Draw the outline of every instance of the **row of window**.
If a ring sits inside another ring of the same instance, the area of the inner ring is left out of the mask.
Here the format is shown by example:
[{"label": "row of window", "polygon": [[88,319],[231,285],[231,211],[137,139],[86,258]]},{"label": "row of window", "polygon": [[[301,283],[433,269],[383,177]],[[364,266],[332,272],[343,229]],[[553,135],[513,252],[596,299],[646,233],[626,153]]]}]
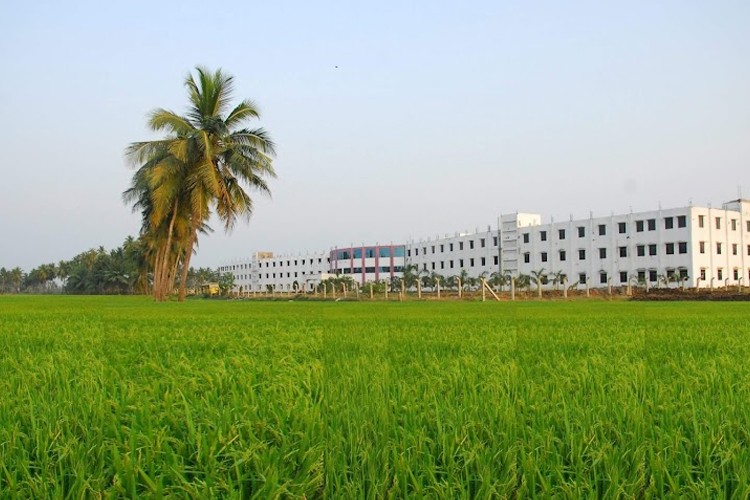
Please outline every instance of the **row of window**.
[{"label": "row of window", "polygon": [[[293,273],[293,277],[297,278],[299,275],[304,276],[311,276],[317,274],[322,274],[322,271],[311,271],[308,273],[304,271],[300,272],[287,272],[286,275],[287,278],[291,278]],[[283,278],[285,277],[283,272],[278,272],[280,273],[265,273],[265,279],[276,279],[278,274],[278,278]],[[242,280],[248,280],[252,279],[252,274],[247,274],[245,275],[238,275],[235,279]],[[257,279],[262,279],[263,273],[257,275]]]},{"label": "row of window", "polygon": [[[487,266],[487,261],[485,257],[482,257],[477,259],[473,258],[465,259],[458,259],[457,263],[459,268],[463,268],[468,260],[469,268],[473,268],[478,264],[482,267]],[[436,270],[439,263],[439,269],[446,269],[446,261],[442,261],[429,263],[431,270]],[[447,263],[449,269],[454,269],[456,261],[450,259]],[[499,260],[498,256],[493,256],[493,265],[497,266],[499,264]],[[428,270],[428,263],[422,263],[423,270]]]},{"label": "row of window", "polygon": [[[658,277],[657,270],[653,269],[649,270],[637,270],[637,278],[639,282],[646,282],[646,274],[648,271],[648,278],[649,282],[658,282]],[[676,270],[672,269],[667,269],[667,277],[673,279],[679,278],[679,279],[688,279],[688,273],[686,268],[681,268]],[[610,279],[609,274],[605,271],[599,271],[599,284],[608,284]],[[628,271],[619,271],[618,275],[619,283],[622,284],[627,284],[628,280]],[[588,279],[587,273],[578,273],[578,282],[582,284],[586,283]]]},{"label": "row of window", "polygon": [[[675,217],[665,217],[664,220],[665,229],[673,229],[675,226],[675,218],[678,228],[683,228],[687,226],[687,219],[685,215]],[[636,231],[642,233],[647,226],[649,231],[656,231],[656,219],[648,219],[646,220],[639,220],[635,221],[636,225]],[[599,224],[597,227],[597,236],[607,236],[607,224]],[[627,234],[627,222],[617,222],[618,234]],[[578,238],[582,238],[586,236],[586,226],[576,226]],[[566,229],[558,229],[558,240],[566,240]],[[543,230],[539,232],[540,241],[547,241],[547,231]],[[522,233],[523,243],[530,243],[530,233]]]},{"label": "row of window", "polygon": [[[379,267],[365,267],[363,271],[367,274],[373,274],[376,272],[376,268],[380,273],[389,273],[393,272],[396,273],[403,272],[403,266],[393,266],[393,269],[389,266],[383,266]],[[344,268],[337,271],[337,273],[346,274],[362,274],[363,268],[361,267],[356,267],[352,268]]]},{"label": "row of window", "polygon": [[[699,241],[699,253],[704,254],[706,253],[706,241]],[[731,244],[731,249],[732,255],[739,255],[739,249],[738,244],[734,243],[736,244]],[[716,254],[721,255],[723,251],[723,246],[722,242],[716,242]],[[747,245],[747,255],[750,256],[750,245]]]},{"label": "row of window", "polygon": [[[732,231],[737,231],[738,227],[738,220],[733,218],[729,220],[730,224],[729,226]],[[698,228],[705,228],[705,215],[698,215]],[[715,217],[715,228],[719,231],[722,227],[722,217]],[[750,232],[750,221],[746,221],[746,232]]]},{"label": "row of window", "polygon": [[[676,222],[676,227],[681,228],[687,227],[687,218],[684,214],[676,217],[669,216],[663,218],[664,228],[668,230],[674,228]],[[657,219],[653,219],[635,220],[636,232],[655,231]],[[607,224],[600,224],[596,226],[598,236],[607,236]],[[617,222],[618,234],[627,234],[627,222]],[[586,236],[586,226],[577,226],[577,236],[581,238]],[[738,219],[730,219],[730,229],[735,232],[738,227]],[[566,229],[558,229],[558,240],[566,240]],[[705,227],[705,215],[698,215],[698,224],[699,228]],[[547,241],[547,230],[539,231],[539,236],[541,241]],[[721,229],[722,217],[715,217],[715,225],[716,229]],[[523,243],[530,243],[530,233],[522,233]],[[746,221],[746,230],[750,233],[750,221]]]},{"label": "row of window", "polygon": [[[376,254],[380,258],[391,258],[391,247],[366,247],[364,248],[356,248],[344,250],[338,250],[336,253],[336,259],[341,260],[360,259],[364,256],[366,258],[375,258]],[[393,257],[404,257],[405,248],[401,246],[393,247]]]},{"label": "row of window", "polygon": [[[439,253],[445,253],[446,245],[449,252],[453,252],[455,249],[455,244],[453,243],[446,244],[432,245],[430,246],[431,254],[435,254],[437,249],[439,248]],[[486,248],[486,238],[479,238],[479,248]],[[468,246],[469,250],[475,249],[475,240],[468,240]],[[464,241],[458,241],[458,251],[464,251]],[[425,246],[421,248],[422,255],[428,255],[428,247]],[[498,238],[496,235],[493,239],[493,246],[498,247]],[[420,248],[414,248],[414,256],[420,256]],[[408,257],[412,257],[412,248],[406,251]]]},{"label": "row of window", "polygon": [[[677,243],[665,243],[665,254],[670,255],[674,255],[676,250],[680,254],[688,254],[687,242],[679,242]],[[636,255],[640,257],[646,256],[646,252],[648,249],[648,255],[653,256],[657,255],[657,244],[650,244],[648,245],[636,245]],[[628,257],[628,247],[621,245],[618,249],[618,255],[622,258]],[[608,256],[608,250],[605,246],[598,249],[598,254],[600,259],[606,259]],[[558,250],[558,261],[567,261],[567,251],[563,250]],[[586,249],[578,249],[578,260],[586,260]],[[547,262],[549,257],[548,252],[540,252],[540,258],[541,262]],[[526,251],[523,255],[524,263],[530,263],[531,259],[531,253]]]},{"label": "row of window", "polygon": [[[223,272],[240,270],[251,269],[251,264],[239,264],[235,265],[223,266],[219,267],[219,271]],[[266,261],[260,263],[259,267],[277,267],[277,261]],[[314,265],[316,259],[310,258],[312,259],[301,259],[301,265]],[[291,267],[293,262],[295,267],[296,266],[300,265],[300,259],[286,260],[286,266]],[[284,267],[284,261],[278,261],[278,267]],[[317,258],[317,263],[322,265],[323,259],[321,258]],[[330,262],[330,258],[326,258],[326,263]]]},{"label": "row of window", "polygon": [[[716,277],[719,281],[723,281],[725,279],[724,272],[724,268],[717,268],[717,273]],[[734,281],[738,281],[740,278],[740,268],[734,268],[732,274]],[[700,280],[707,281],[707,268],[700,268]],[[750,282],[750,269],[748,269],[748,279]]]}]

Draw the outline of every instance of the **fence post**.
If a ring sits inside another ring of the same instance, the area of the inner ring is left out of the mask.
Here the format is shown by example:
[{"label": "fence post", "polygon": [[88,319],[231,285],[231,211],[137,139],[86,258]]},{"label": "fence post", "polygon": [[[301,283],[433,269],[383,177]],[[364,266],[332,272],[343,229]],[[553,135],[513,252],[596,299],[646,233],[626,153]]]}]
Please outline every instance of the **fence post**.
[{"label": "fence post", "polygon": [[515,277],[511,277],[511,300],[514,301],[515,299]]},{"label": "fence post", "polygon": [[404,301],[406,292],[405,286],[405,283],[403,279],[401,281],[401,296],[400,300]]},{"label": "fence post", "polygon": [[374,297],[373,292],[373,283],[371,282],[369,282],[369,293],[371,301]]},{"label": "fence post", "polygon": [[437,294],[437,298],[440,299],[441,295],[440,284],[440,280],[438,279],[436,279]]},{"label": "fence post", "polygon": [[417,283],[418,298],[421,299],[422,297],[421,284],[421,280],[418,280]]},{"label": "fence post", "polygon": [[486,281],[483,277],[481,280],[482,284],[482,302],[485,302],[486,300]]},{"label": "fence post", "polygon": [[460,277],[457,278],[458,288],[458,298],[460,299],[462,296],[462,282]]}]

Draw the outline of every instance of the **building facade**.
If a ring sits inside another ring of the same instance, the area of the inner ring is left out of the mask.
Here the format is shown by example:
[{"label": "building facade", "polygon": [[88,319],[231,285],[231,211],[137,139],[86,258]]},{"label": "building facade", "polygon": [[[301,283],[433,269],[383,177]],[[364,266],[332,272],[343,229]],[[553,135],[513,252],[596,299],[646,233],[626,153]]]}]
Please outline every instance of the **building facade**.
[{"label": "building facade", "polygon": [[[719,208],[692,206],[543,223],[540,214],[522,213],[500,215],[494,228],[411,241],[404,245],[348,246],[314,254],[275,257],[269,253],[257,253],[252,258],[222,266],[219,270],[235,273],[235,282],[246,291],[283,290],[311,290],[328,275],[349,275],[360,284],[400,277],[408,265],[417,273],[435,273],[444,277],[460,275],[464,271],[471,277],[489,276],[494,273],[513,276],[539,274],[560,278],[565,275],[567,285],[580,288],[635,285],[652,286],[671,283],[702,288],[750,284],[750,200],[739,199],[724,204]],[[555,287],[550,280],[544,287]]]}]

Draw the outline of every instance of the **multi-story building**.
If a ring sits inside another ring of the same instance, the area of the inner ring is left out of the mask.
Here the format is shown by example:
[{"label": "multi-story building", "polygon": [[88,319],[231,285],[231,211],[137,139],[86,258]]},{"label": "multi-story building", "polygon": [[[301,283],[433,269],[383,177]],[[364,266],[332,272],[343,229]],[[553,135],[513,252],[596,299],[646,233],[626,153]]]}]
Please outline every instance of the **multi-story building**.
[{"label": "multi-story building", "polygon": [[327,276],[330,268],[329,256],[327,252],[322,252],[293,255],[275,255],[271,252],[257,252],[247,259],[238,259],[219,267],[219,272],[230,272],[234,274],[235,286],[235,291],[244,292],[289,291],[297,290],[304,291],[313,291],[319,282]]},{"label": "multi-story building", "polygon": [[415,266],[418,271],[450,276],[466,271],[472,277],[487,276],[496,272],[502,275],[541,274],[566,278],[568,285],[587,287],[624,286],[628,284],[655,285],[664,281],[682,283],[692,287],[715,287],[750,283],[750,200],[739,199],[724,204],[721,208],[691,206],[563,221],[543,223],[540,214],[522,213],[500,215],[494,228],[412,241],[404,245],[382,245],[335,248],[328,253],[275,257],[271,254],[259,253],[247,260],[234,262],[220,269],[235,272],[235,282],[247,291],[266,290],[269,285],[275,290],[312,289],[327,273],[349,275],[362,284],[401,276],[405,266]]},{"label": "multi-story building", "polygon": [[362,246],[332,249],[330,253],[330,272],[339,275],[348,275],[361,284],[384,280],[389,280],[402,275],[405,264],[405,245],[391,245]]},{"label": "multi-story building", "polygon": [[518,248],[519,273],[543,272],[549,275],[559,273],[566,275],[569,283],[585,286],[600,287],[611,285],[625,285],[629,282],[654,285],[664,281],[685,282],[692,287],[711,287],[750,282],[750,251],[750,201],[737,200],[726,204],[720,209],[705,207],[687,207],[617,215],[526,226],[519,229]]}]

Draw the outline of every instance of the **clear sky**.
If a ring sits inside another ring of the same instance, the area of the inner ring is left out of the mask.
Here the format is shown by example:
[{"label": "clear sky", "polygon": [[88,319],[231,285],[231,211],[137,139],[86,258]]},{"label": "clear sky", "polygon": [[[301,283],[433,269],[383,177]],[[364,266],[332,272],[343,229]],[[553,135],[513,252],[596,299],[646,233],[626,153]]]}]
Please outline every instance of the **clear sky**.
[{"label": "clear sky", "polygon": [[69,258],[93,246],[113,247],[138,232],[140,221],[120,199],[132,175],[122,155],[129,142],[152,138],[145,126],[146,113],[157,106],[182,111],[187,103],[182,79],[197,64],[221,68],[237,77],[237,96],[255,99],[263,113],[261,122],[278,142],[277,179],[271,183],[274,198],[258,201],[253,219],[226,236],[217,223],[215,234],[203,238],[194,265],[209,266],[259,250],[283,251],[326,250],[334,245],[395,242],[487,226],[501,213],[527,211],[558,219],[666,207],[714,203],[736,198],[739,185],[750,195],[750,1],[584,2],[532,1],[420,2],[188,2],[1,2],[0,7],[0,96],[0,266],[25,268]]}]

